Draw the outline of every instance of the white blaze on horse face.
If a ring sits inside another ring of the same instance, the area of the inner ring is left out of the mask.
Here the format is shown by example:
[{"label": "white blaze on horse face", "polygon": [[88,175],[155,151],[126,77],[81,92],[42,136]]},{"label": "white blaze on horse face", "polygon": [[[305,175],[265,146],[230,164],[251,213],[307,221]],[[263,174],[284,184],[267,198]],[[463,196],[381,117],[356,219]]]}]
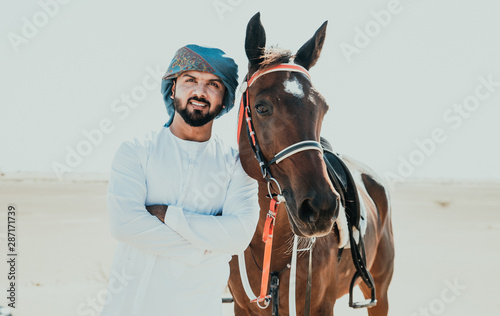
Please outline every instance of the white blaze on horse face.
[{"label": "white blaze on horse face", "polygon": [[292,80],[288,80],[284,82],[285,92],[289,93],[295,96],[295,97],[302,98],[304,95],[304,93],[302,85],[299,83],[297,78],[295,76]]}]

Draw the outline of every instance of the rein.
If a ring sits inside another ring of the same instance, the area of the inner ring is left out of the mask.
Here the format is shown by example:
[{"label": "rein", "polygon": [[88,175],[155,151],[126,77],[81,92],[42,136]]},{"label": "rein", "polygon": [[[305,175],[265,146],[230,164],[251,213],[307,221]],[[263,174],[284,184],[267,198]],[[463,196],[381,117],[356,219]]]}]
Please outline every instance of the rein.
[{"label": "rein", "polygon": [[[271,288],[271,294],[267,294],[270,272],[270,266],[275,222],[279,204],[285,202],[279,182],[272,176],[269,167],[274,163],[278,164],[282,161],[300,152],[308,150],[318,150],[323,156],[323,149],[320,143],[316,141],[310,140],[301,141],[291,145],[278,152],[270,161],[266,162],[262,152],[257,138],[252,120],[251,110],[249,101],[248,90],[257,79],[267,74],[280,71],[293,72],[298,72],[303,74],[311,81],[310,75],[304,67],[294,64],[286,63],[256,72],[242,83],[240,90],[242,94],[239,114],[237,138],[239,145],[239,138],[242,125],[244,119],[246,122],[246,129],[251,147],[259,164],[263,178],[267,181],[268,192],[270,199],[270,206],[264,226],[263,235],[262,239],[265,244],[264,258],[262,269],[261,287],[259,297],[255,297],[248,282],[243,254],[239,255],[239,266],[244,288],[248,297],[262,309],[268,308],[272,297],[273,301],[273,315],[278,315],[278,294],[277,287],[279,283],[278,277],[273,274]],[[295,287],[290,283],[290,297],[290,313],[295,315]],[[295,236],[294,244],[295,250],[292,256],[291,275],[291,279],[295,285],[295,273],[292,277],[292,272],[295,271],[296,257],[297,253],[296,248],[297,237]],[[311,279],[309,275],[306,292],[309,299],[306,298],[306,302],[310,300],[311,286]],[[309,274],[311,274],[312,260],[312,245],[310,250],[309,263]],[[272,189],[275,183],[277,187],[277,193],[273,194]],[[306,315],[309,314],[308,304],[306,304]]]}]

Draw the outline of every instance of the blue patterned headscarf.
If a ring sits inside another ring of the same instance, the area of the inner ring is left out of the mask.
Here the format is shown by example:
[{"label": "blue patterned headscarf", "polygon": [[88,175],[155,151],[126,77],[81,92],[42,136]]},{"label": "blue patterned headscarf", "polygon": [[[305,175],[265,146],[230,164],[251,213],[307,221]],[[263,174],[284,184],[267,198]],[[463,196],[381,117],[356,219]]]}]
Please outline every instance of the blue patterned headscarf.
[{"label": "blue patterned headscarf", "polygon": [[175,112],[173,101],[171,97],[173,81],[176,78],[183,72],[192,70],[211,73],[219,77],[223,82],[227,90],[224,102],[225,107],[217,117],[218,118],[231,110],[234,105],[235,95],[235,91],[238,84],[237,66],[233,59],[225,55],[221,49],[206,47],[190,44],[179,49],[172,60],[162,80],[161,91],[167,111],[170,117],[169,121],[164,125],[168,127],[172,123]]}]

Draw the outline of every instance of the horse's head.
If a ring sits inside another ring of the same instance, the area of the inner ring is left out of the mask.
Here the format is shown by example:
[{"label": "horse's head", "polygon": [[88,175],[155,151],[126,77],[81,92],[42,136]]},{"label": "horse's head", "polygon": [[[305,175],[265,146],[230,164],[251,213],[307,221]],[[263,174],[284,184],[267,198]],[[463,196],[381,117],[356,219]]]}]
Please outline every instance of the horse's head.
[{"label": "horse's head", "polygon": [[[247,28],[245,47],[249,62],[248,79],[255,73],[259,74],[278,65],[292,63],[303,67],[305,71],[283,71],[269,72],[253,80],[247,91],[250,111],[256,138],[265,162],[270,162],[276,154],[292,145],[305,141],[319,142],[322,122],[328,107],[324,99],[312,84],[307,72],[318,60],[325,38],[326,22],[317,30],[313,37],[302,46],[294,56],[287,50],[271,49],[265,50],[265,32],[258,13],[250,21]],[[281,186],[286,202],[289,220],[294,233],[302,237],[322,236],[330,232],[334,223],[339,205],[338,195],[329,179],[321,151],[317,150],[301,150],[301,151],[269,166],[269,171]],[[240,129],[240,154],[245,171],[255,179],[264,180],[253,152],[244,121]]]}]

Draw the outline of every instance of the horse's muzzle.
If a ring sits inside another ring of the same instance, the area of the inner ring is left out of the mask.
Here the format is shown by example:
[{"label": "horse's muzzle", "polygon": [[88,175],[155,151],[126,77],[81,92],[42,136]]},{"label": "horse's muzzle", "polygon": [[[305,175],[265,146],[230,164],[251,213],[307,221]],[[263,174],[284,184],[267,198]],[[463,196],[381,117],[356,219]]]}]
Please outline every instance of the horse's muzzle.
[{"label": "horse's muzzle", "polygon": [[329,233],[333,227],[333,225],[338,215],[339,205],[339,199],[337,194],[309,194],[308,197],[303,198],[301,202],[298,205],[296,217],[294,220],[295,228],[301,233],[296,235],[302,235],[305,237],[318,237],[323,236]]}]

